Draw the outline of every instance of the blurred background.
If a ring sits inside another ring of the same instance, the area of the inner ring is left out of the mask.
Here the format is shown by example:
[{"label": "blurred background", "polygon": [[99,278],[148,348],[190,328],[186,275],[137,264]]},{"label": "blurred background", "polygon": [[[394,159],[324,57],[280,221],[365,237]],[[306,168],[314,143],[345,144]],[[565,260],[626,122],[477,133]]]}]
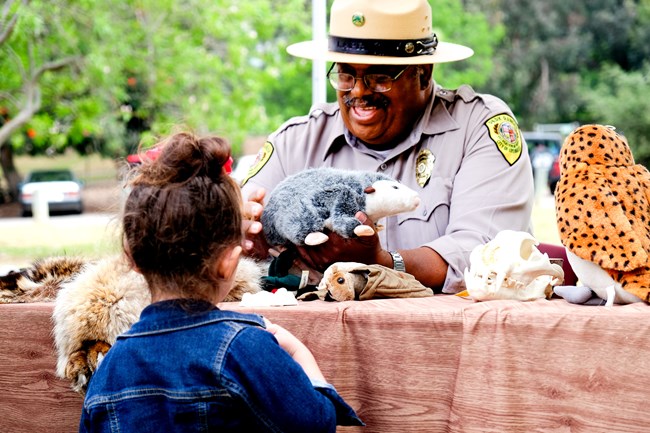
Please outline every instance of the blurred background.
[{"label": "blurred background", "polygon": [[[285,46],[325,32],[330,0],[0,0],[0,262],[19,262],[39,256],[58,254],[104,254],[117,249],[108,222],[119,208],[121,194],[119,183],[126,157],[181,124],[200,133],[213,132],[229,138],[236,160],[255,153],[266,136],[291,116],[305,114],[315,99],[335,100],[334,94],[321,79],[329,65],[317,64],[314,72],[310,61],[288,56]],[[541,3],[524,0],[433,0],[434,26],[439,39],[471,46],[477,54],[465,61],[435,66],[436,82],[450,89],[464,83],[505,100],[513,110],[523,131],[560,135],[559,142],[577,125],[587,123],[613,124],[627,138],[638,163],[650,164],[650,0],[547,0]],[[70,169],[79,181],[84,214],[104,215],[98,234],[80,240],[83,224],[77,221],[69,233],[61,222],[72,215],[55,216],[40,222],[24,217],[19,192],[30,170]],[[544,170],[536,205],[536,234],[543,241],[556,241],[551,188],[545,186],[551,167]],[[556,156],[559,145],[548,149]]]}]

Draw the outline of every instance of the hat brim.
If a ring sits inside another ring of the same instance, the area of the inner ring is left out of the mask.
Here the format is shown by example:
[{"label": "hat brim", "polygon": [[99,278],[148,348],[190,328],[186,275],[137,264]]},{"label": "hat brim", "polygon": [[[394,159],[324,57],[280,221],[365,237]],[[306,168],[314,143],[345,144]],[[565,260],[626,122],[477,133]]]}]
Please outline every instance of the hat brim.
[{"label": "hat brim", "polygon": [[470,57],[475,53],[471,48],[457,44],[445,42],[439,42],[433,55],[426,55],[406,57],[379,56],[342,53],[331,51],[329,50],[327,41],[305,41],[293,44],[287,47],[287,52],[293,56],[314,60],[321,60],[339,63],[366,64],[393,65],[406,65],[425,64],[444,63],[462,60]]}]

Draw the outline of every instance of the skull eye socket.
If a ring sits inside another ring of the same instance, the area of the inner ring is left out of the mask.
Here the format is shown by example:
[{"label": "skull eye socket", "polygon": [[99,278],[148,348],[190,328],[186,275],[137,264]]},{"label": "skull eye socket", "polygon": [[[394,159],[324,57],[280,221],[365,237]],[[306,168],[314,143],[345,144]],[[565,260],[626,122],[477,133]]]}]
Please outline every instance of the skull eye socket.
[{"label": "skull eye socket", "polygon": [[345,283],[345,278],[343,277],[338,277],[336,281],[337,281],[338,284],[342,284]]}]

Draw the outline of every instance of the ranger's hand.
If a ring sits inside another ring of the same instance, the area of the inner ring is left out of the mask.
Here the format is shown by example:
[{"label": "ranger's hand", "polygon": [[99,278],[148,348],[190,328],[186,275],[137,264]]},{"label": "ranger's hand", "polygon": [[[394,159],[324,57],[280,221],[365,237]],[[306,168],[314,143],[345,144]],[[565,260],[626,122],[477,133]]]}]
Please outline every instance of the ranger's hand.
[{"label": "ranger's hand", "polygon": [[244,202],[243,207],[243,212],[244,218],[243,225],[243,229],[245,233],[245,240],[242,246],[244,255],[259,259],[264,259],[268,258],[269,252],[269,246],[264,237],[262,230],[262,225],[259,221],[263,210],[263,201],[266,193],[264,189],[259,189],[248,197],[248,201]]},{"label": "ranger's hand", "polygon": [[[371,236],[354,236],[350,238],[345,238],[333,232],[327,232],[329,239],[322,244],[311,246],[297,246],[296,249],[302,261],[310,267],[320,272],[322,272],[330,265],[336,262],[357,262],[367,264],[378,264],[383,250],[382,249],[376,230]],[[355,216],[361,223],[374,228],[374,223],[362,212],[358,212]]]}]

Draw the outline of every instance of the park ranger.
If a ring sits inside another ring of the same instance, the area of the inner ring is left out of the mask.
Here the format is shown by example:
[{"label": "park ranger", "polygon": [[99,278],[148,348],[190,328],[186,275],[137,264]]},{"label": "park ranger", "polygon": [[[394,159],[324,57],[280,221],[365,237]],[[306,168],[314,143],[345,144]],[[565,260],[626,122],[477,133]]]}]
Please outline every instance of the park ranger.
[{"label": "park ranger", "polygon": [[[248,199],[245,208],[251,219],[259,219],[265,195],[286,177],[310,167],[331,167],[382,172],[395,178],[419,193],[422,202],[415,211],[387,218],[383,223],[385,229],[374,236],[349,239],[333,236],[324,245],[299,247],[300,258],[310,267],[322,271],[332,262],[349,261],[383,265],[410,273],[425,285],[446,293],[454,293],[464,289],[463,272],[469,265],[469,254],[474,247],[488,241],[503,229],[529,231],[533,200],[533,179],[528,151],[512,112],[506,104],[495,96],[477,93],[467,85],[451,91],[433,81],[434,64],[462,60],[474,54],[471,48],[439,40],[431,24],[432,9],[426,0],[337,0],[332,4],[328,42],[308,41],[289,46],[288,52],[294,56],[312,58],[319,56],[332,63],[327,78],[337,92],[337,103],[316,104],[306,116],[290,119],[269,137],[242,183],[242,194]],[[266,255],[267,247],[256,229],[250,229],[248,247],[251,255]],[[367,217],[360,213],[357,217],[368,224]]]}]

